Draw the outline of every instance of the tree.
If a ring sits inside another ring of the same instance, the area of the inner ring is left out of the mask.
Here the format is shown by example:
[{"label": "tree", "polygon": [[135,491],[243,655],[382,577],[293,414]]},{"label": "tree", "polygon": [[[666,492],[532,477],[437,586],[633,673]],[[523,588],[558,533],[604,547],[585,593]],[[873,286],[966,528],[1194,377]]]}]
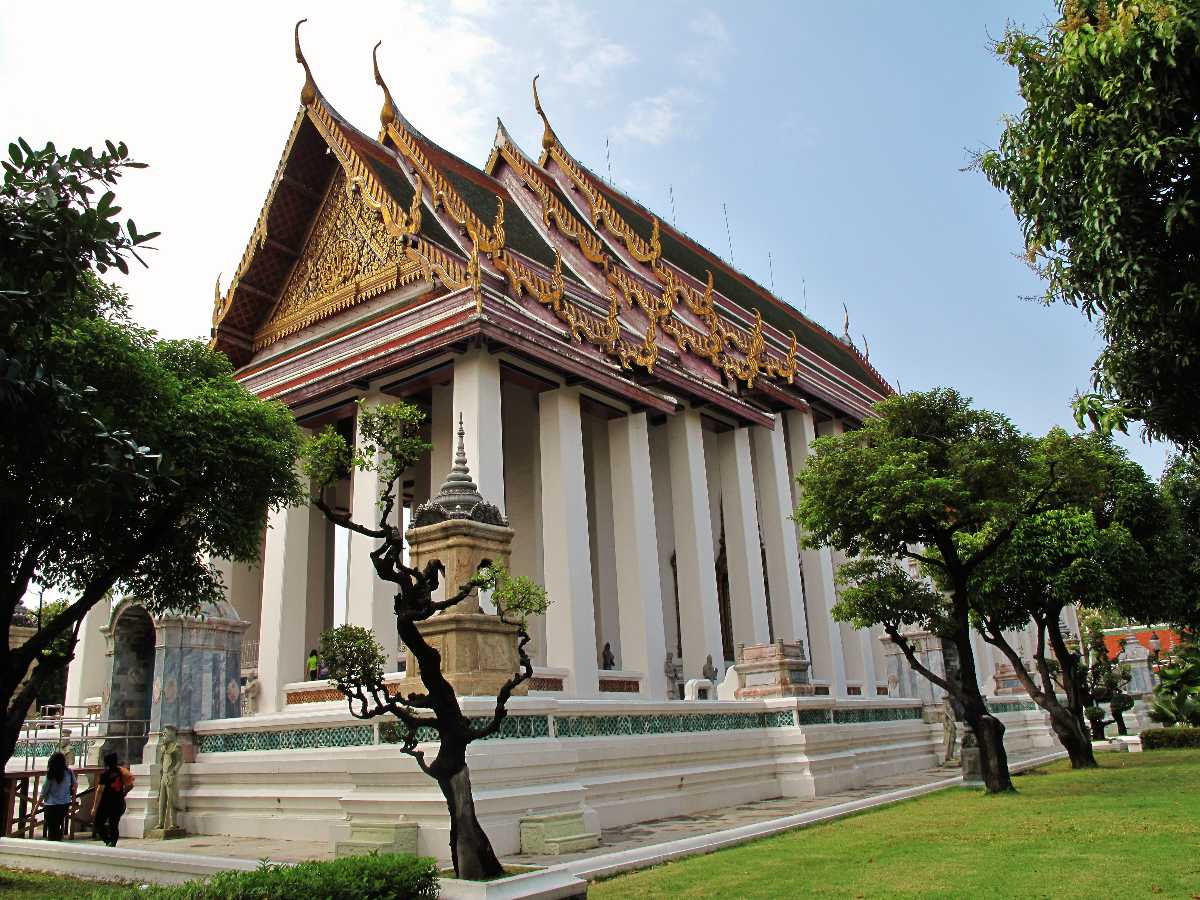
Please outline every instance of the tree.
[{"label": "tree", "polygon": [[[1043,511],[1053,482],[1047,473],[1031,471],[1032,443],[1001,414],[972,408],[969,401],[950,388],[886,397],[858,430],[816,440],[806,468],[798,477],[804,496],[794,515],[805,530],[807,546],[831,545],[854,557],[840,573],[846,585],[834,615],[859,627],[879,625],[899,647],[912,668],[953,696],[978,739],[984,779],[988,792],[1012,790],[1003,741],[1004,726],[988,709],[979,688],[971,641],[972,579],[978,569],[1010,539],[1015,529],[1029,517]],[[956,651],[958,671],[939,675],[921,663],[902,628],[917,623],[936,633]],[[944,592],[914,577],[893,560],[911,559],[941,580]],[[986,537],[967,547],[962,538],[986,532]]]},{"label": "tree", "polygon": [[1189,641],[1179,645],[1173,659],[1159,670],[1159,683],[1155,689],[1150,716],[1155,721],[1168,726],[1186,725],[1200,727],[1200,649]]},{"label": "tree", "polygon": [[1167,622],[1192,635],[1200,634],[1200,541],[1200,457],[1183,454],[1175,456],[1168,462],[1160,483],[1163,497],[1179,527],[1174,537],[1178,544],[1176,552],[1180,561],[1178,576],[1179,589],[1171,595],[1174,602],[1167,608],[1161,609],[1157,616],[1141,618],[1148,624]]},{"label": "tree", "polygon": [[[415,406],[402,402],[371,408],[360,406],[359,426],[365,440],[353,454],[344,438],[330,426],[309,441],[303,451],[305,473],[313,480],[313,502],[335,525],[380,542],[370,555],[377,577],[395,586],[394,606],[399,640],[414,654],[426,693],[392,694],[383,681],[385,660],[382,649],[371,630],[347,625],[323,634],[321,650],[337,688],[346,696],[351,714],[363,720],[388,715],[397,719],[401,750],[414,758],[423,772],[436,780],[446,800],[451,823],[450,846],[455,873],[460,877],[479,880],[503,875],[503,869],[476,816],[466,752],[469,744],[497,732],[507,715],[507,703],[514,689],[533,676],[532,663],[525,650],[530,638],[526,626],[527,615],[543,613],[548,606],[544,590],[525,577],[511,578],[503,567],[484,562],[472,580],[439,602],[432,599],[445,569],[436,558],[420,569],[403,564],[403,534],[392,522],[401,475],[431,448],[420,436],[425,414]],[[498,616],[517,627],[519,668],[500,688],[491,718],[476,725],[462,712],[454,686],[442,675],[440,652],[425,640],[418,625],[438,613],[454,608],[478,588],[491,589]],[[377,471],[380,485],[376,522],[368,526],[330,508],[321,494],[352,468]],[[432,762],[420,744],[434,739],[439,744]]]},{"label": "tree", "polygon": [[[1049,509],[1020,521],[1009,540],[980,567],[973,578],[973,609],[976,627],[984,639],[1002,652],[1030,697],[1050,715],[1051,725],[1076,769],[1096,766],[1083,716],[1094,699],[1108,699],[1118,724],[1124,701],[1117,691],[1103,694],[1087,684],[1088,671],[1078,648],[1070,648],[1062,621],[1063,610],[1075,603],[1124,615],[1152,615],[1152,609],[1172,607],[1179,588],[1178,531],[1157,487],[1109,438],[1093,434],[1070,436],[1058,428],[1038,440],[1029,464],[1036,470],[1054,474],[1054,487],[1045,498]],[[1031,672],[1004,632],[1024,628],[1032,621],[1036,636],[1031,658],[1036,672]],[[987,530],[963,538],[965,546],[988,540]]]},{"label": "tree", "polygon": [[51,145],[35,152],[24,142],[11,146],[0,197],[0,289],[5,311],[0,331],[0,502],[0,641],[7,647],[12,622],[23,597],[35,584],[69,597],[67,606],[0,663],[0,706],[5,714],[0,739],[0,767],[11,757],[29,703],[69,660],[83,617],[117,585],[140,598],[152,614],[169,609],[187,612],[220,595],[221,581],[209,558],[255,561],[268,508],[302,500],[293,464],[299,445],[298,429],[284,406],[259,400],[234,381],[229,360],[195,341],[162,341],[128,321],[125,297],[97,276],[111,267],[121,268],[152,235],[140,235],[132,222],[118,226],[111,190],[93,202],[96,189],[112,186],[131,162],[123,145],[109,145],[104,155],[78,149],[62,156]]},{"label": "tree", "polygon": [[1007,120],[997,148],[980,154],[975,162],[992,184],[1007,194],[1022,228],[1028,261],[1047,281],[1045,301],[1069,303],[1100,322],[1107,344],[1093,366],[1093,392],[1077,399],[1077,417],[1124,430],[1126,419],[1142,420],[1150,436],[1166,438],[1191,451],[1200,448],[1200,422],[1195,399],[1200,393],[1200,116],[1200,7],[1196,0],[1066,0],[1060,20],[1040,34],[1010,27],[994,49],[1017,73],[1025,110]]}]

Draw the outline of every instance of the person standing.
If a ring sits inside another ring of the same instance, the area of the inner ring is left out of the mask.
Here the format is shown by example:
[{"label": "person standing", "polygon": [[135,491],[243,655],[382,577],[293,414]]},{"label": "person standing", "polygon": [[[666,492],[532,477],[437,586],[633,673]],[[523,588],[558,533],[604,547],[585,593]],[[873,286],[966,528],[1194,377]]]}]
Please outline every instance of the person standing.
[{"label": "person standing", "polygon": [[48,772],[41,791],[41,803],[44,808],[44,817],[47,839],[54,841],[62,841],[64,832],[64,827],[77,786],[77,778],[69,767],[64,752],[54,752],[48,760]]},{"label": "person standing", "polygon": [[96,795],[93,807],[93,815],[99,835],[108,847],[116,847],[119,836],[119,821],[125,810],[125,792],[126,780],[118,764],[118,756],[114,751],[104,756],[105,769],[97,780]]}]

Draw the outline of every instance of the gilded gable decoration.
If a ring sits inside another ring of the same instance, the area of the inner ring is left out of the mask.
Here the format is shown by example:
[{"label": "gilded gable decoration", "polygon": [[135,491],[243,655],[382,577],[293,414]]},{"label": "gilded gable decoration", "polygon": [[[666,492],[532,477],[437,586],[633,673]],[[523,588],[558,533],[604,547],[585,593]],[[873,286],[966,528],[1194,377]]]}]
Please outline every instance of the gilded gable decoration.
[{"label": "gilded gable decoration", "polygon": [[390,233],[376,205],[369,203],[360,187],[340,172],[335,178],[314,223],[305,247],[288,280],[275,310],[255,336],[255,348],[260,348],[346,307],[423,277],[422,265],[410,257],[403,239]]}]

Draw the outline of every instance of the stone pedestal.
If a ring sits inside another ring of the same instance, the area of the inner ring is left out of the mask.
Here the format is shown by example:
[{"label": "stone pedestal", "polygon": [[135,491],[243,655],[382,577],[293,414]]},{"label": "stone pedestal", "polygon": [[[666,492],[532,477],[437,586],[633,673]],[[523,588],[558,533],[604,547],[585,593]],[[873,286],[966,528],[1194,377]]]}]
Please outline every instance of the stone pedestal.
[{"label": "stone pedestal", "polygon": [[780,640],[772,644],[750,645],[738,645],[738,660],[734,667],[737,671],[738,685],[734,692],[735,699],[753,699],[808,696],[815,694],[810,679],[810,662],[805,658],[803,644],[799,641],[791,642]]},{"label": "stone pedestal", "polygon": [[599,833],[587,831],[582,809],[561,813],[526,816],[520,820],[521,853],[537,855],[561,855],[596,848],[599,844]]},{"label": "stone pedestal", "polygon": [[354,822],[349,825],[349,839],[335,841],[335,856],[339,858],[349,856],[357,856],[375,853],[396,853],[417,854],[419,826],[414,822],[400,822],[391,824],[365,823]]},{"label": "stone pedestal", "polygon": [[970,725],[963,721],[962,725],[963,733],[960,750],[962,773],[962,786],[972,788],[984,787],[980,752],[976,738]]},{"label": "stone pedestal", "polygon": [[[416,510],[413,527],[406,532],[411,566],[422,570],[430,560],[440,560],[444,568],[443,576],[447,597],[454,594],[473,577],[483,560],[509,566],[513,532],[495,506],[484,502],[470,478],[463,449],[463,433],[460,425],[458,451],[453,468],[439,494]],[[422,635],[441,655],[441,671],[459,696],[495,696],[503,684],[518,671],[517,628],[494,615],[482,612],[477,588],[458,605],[418,625]],[[406,677],[397,686],[402,693],[426,691],[419,677],[419,664],[412,652],[406,649]],[[521,684],[513,694],[525,694],[526,686]]]}]

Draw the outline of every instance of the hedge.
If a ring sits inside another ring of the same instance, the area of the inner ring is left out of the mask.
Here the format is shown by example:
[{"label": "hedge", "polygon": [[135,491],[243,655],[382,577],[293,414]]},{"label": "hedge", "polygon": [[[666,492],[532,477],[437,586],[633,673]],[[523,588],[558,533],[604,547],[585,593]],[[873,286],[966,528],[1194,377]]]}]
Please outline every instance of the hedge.
[{"label": "hedge", "polygon": [[305,898],[325,900],[369,900],[373,898],[405,900],[436,900],[439,894],[436,861],[430,858],[401,854],[372,854],[325,861],[306,862],[293,865],[272,864],[264,861],[254,872],[222,872],[207,880],[166,887],[158,887],[137,891],[135,896],[162,900],[281,900],[285,898]]},{"label": "hedge", "polygon": [[1154,728],[1143,731],[1140,736],[1145,750],[1168,748],[1200,748],[1200,727],[1174,726],[1175,727]]}]

